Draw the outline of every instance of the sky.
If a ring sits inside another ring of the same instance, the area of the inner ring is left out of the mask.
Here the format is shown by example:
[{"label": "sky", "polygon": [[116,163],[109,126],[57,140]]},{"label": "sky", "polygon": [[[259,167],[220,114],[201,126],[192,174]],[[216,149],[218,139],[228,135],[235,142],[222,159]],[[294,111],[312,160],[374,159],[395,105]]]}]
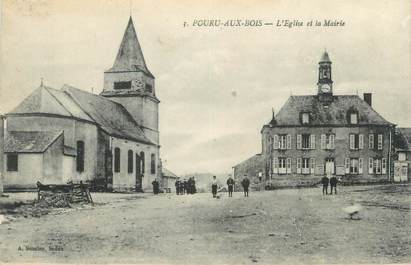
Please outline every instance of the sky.
[{"label": "sky", "polygon": [[[148,68],[154,74],[156,94],[160,100],[160,141],[163,164],[177,174],[200,172],[231,172],[233,166],[261,151],[261,127],[271,119],[273,108],[276,113],[291,95],[308,95],[317,93],[318,62],[325,48],[330,55],[334,85],[334,94],[354,94],[373,93],[373,107],[386,119],[402,127],[411,127],[411,73],[411,2],[403,0],[377,1],[294,1],[279,1],[169,0],[146,1],[142,0],[68,0],[3,0],[1,17],[0,84],[0,112],[8,113],[38,86],[42,77],[46,86],[57,88],[67,84],[95,93],[100,93],[103,85],[103,72],[112,66],[131,12]],[[264,23],[274,23],[258,27],[193,27],[194,20],[260,20]],[[331,20],[343,21],[346,25],[338,27],[276,27],[277,20],[288,20],[301,22]]]}]

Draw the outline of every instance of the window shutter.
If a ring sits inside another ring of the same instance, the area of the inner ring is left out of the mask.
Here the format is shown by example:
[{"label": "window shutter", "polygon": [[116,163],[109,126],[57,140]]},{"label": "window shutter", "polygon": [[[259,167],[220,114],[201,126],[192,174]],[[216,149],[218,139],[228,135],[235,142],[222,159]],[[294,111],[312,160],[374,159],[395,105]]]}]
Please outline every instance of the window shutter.
[{"label": "window shutter", "polygon": [[359,166],[358,172],[359,174],[363,174],[363,158],[359,158],[358,168]]},{"label": "window shutter", "polygon": [[310,158],[310,173],[313,174],[314,174],[315,166],[315,158]]},{"label": "window shutter", "polygon": [[302,159],[301,158],[297,158],[297,173],[300,173],[301,175],[301,169]]},{"label": "window shutter", "polygon": [[378,134],[378,150],[382,150],[383,148],[382,149],[383,143],[383,135],[382,134]]},{"label": "window shutter", "polygon": [[302,149],[302,135],[301,134],[297,134],[297,149]]},{"label": "window shutter", "polygon": [[335,136],[336,135],[332,134],[330,136],[330,148],[333,149],[335,148]]},{"label": "window shutter", "polygon": [[355,149],[355,136],[354,134],[350,134],[349,137],[349,147],[351,150]]},{"label": "window shutter", "polygon": [[321,149],[326,149],[326,135],[325,134],[321,134],[321,140],[320,138],[321,143],[320,146],[321,144]]},{"label": "window shutter", "polygon": [[286,171],[287,173],[291,173],[291,158],[287,158],[286,160],[286,164],[287,168]]},{"label": "window shutter", "polygon": [[278,149],[279,147],[279,139],[278,135],[274,135],[273,142],[273,149]]},{"label": "window shutter", "polygon": [[360,134],[359,137],[359,149],[363,149],[364,143],[364,139],[363,134]]},{"label": "window shutter", "polygon": [[315,149],[315,134],[311,134],[310,137],[310,147],[311,149]]},{"label": "window shutter", "polygon": [[374,134],[369,134],[369,149],[374,149]]},{"label": "window shutter", "polygon": [[373,163],[373,158],[369,158],[369,164],[368,169],[369,167],[368,172],[369,174],[373,174],[373,165],[374,161]]},{"label": "window shutter", "polygon": [[346,158],[345,161],[345,173],[348,174],[350,173],[350,158]]},{"label": "window shutter", "polygon": [[291,135],[289,134],[287,134],[287,149],[292,149],[291,144]]},{"label": "window shutter", "polygon": [[386,158],[382,158],[382,174],[386,174],[387,173],[386,168],[387,164],[386,166]]},{"label": "window shutter", "polygon": [[276,173],[277,175],[278,171],[279,163],[278,158],[274,158],[273,161],[273,173]]}]

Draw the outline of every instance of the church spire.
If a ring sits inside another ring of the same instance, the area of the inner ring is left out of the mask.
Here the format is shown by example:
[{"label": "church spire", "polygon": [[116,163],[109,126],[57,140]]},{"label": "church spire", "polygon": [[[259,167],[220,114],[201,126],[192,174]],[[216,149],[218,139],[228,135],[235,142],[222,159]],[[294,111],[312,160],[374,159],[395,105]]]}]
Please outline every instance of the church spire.
[{"label": "church spire", "polygon": [[109,72],[132,71],[141,71],[147,74],[152,77],[152,75],[147,68],[141,47],[139,43],[135,29],[133,23],[132,17],[130,16],[123,38],[114,63],[112,68],[107,71]]}]

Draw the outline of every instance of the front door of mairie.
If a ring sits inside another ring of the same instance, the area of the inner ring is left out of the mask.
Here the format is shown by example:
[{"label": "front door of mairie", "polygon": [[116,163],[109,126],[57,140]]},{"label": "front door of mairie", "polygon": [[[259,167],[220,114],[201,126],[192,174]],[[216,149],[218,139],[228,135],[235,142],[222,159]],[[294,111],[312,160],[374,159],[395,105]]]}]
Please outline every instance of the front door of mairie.
[{"label": "front door of mairie", "polygon": [[135,172],[135,191],[140,192],[142,191],[142,182],[141,165],[141,159],[139,155],[137,154],[135,154],[135,165],[136,163]]},{"label": "front door of mairie", "polygon": [[325,174],[328,175],[334,175],[335,173],[335,171],[334,158],[327,158],[325,161]]}]

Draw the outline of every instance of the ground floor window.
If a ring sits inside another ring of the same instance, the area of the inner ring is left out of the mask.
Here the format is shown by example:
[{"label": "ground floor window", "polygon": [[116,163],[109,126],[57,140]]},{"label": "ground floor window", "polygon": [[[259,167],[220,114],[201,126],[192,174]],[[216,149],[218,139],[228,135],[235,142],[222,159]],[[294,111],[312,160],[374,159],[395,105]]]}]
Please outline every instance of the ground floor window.
[{"label": "ground floor window", "polygon": [[9,153],[11,154],[7,154],[7,171],[18,171],[18,154],[14,153]]},{"label": "ground floor window", "polygon": [[361,158],[346,158],[345,167],[346,174],[362,174],[363,172],[363,159]]},{"label": "ground floor window", "polygon": [[387,162],[386,158],[369,158],[369,174],[386,174],[387,172]]}]

